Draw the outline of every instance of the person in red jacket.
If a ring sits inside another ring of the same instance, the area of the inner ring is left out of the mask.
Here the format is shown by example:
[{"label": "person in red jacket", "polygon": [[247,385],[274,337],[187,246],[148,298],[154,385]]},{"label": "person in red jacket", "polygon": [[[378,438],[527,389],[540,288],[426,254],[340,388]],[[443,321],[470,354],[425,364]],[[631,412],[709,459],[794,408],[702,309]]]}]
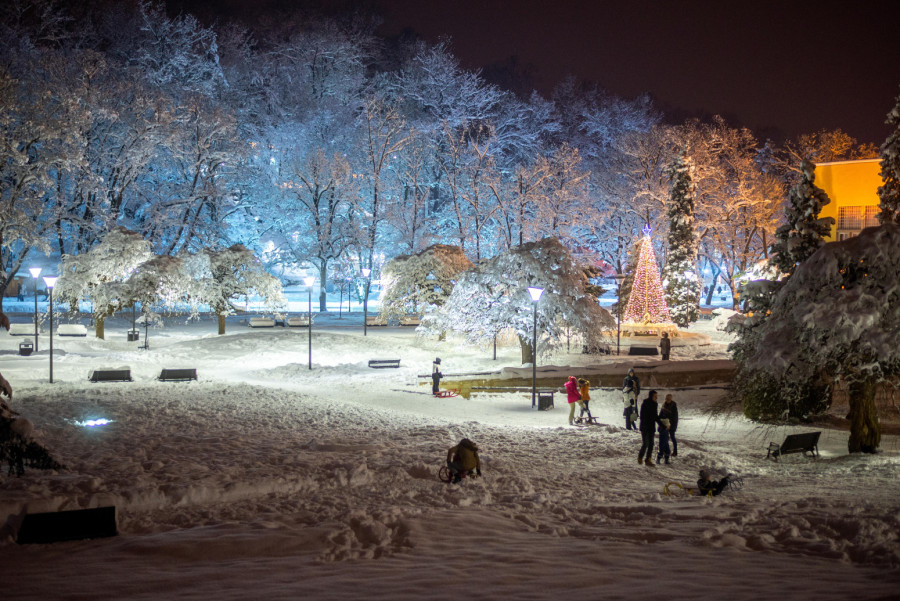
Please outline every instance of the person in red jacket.
[{"label": "person in red jacket", "polygon": [[581,396],[579,390],[577,379],[575,376],[570,376],[564,386],[567,393],[567,399],[569,406],[568,425],[574,425],[574,414],[576,406],[584,407],[581,403]]}]

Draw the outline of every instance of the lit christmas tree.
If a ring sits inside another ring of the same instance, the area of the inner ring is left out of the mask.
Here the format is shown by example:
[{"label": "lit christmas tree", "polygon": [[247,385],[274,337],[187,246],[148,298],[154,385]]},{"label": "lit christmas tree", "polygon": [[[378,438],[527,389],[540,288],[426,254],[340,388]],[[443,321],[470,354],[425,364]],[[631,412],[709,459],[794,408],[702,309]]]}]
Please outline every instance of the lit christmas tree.
[{"label": "lit christmas tree", "polygon": [[627,323],[670,323],[671,321],[665,300],[657,263],[650,238],[651,228],[647,223],[642,230],[644,235],[640,246],[640,250],[631,293],[622,320]]}]

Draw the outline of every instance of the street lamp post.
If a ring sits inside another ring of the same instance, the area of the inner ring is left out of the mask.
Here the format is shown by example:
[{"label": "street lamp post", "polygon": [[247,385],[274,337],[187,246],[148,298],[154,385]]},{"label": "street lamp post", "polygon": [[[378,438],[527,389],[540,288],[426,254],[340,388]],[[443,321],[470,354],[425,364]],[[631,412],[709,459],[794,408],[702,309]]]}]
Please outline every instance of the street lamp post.
[{"label": "street lamp post", "polygon": [[309,370],[312,370],[312,363],[311,359],[312,355],[312,325],[311,302],[311,293],[315,278],[310,276],[304,278],[304,282],[308,289],[308,334],[309,356]]},{"label": "street lamp post", "polygon": [[53,384],[53,310],[52,291],[57,281],[58,277],[54,276],[44,276],[43,279],[48,289],[49,310],[49,356],[50,360],[49,365],[49,382]]},{"label": "street lamp post", "polygon": [[626,277],[624,274],[616,274],[614,278],[617,284],[617,299],[616,303],[617,311],[617,356],[620,355],[620,335],[621,329],[620,325],[621,315],[621,285]]},{"label": "street lamp post", "polygon": [[34,351],[36,354],[38,351],[38,344],[39,322],[38,318],[37,289],[38,282],[37,280],[42,270],[39,266],[34,268],[30,268],[29,270],[34,280],[34,322],[35,328]]},{"label": "street lamp post", "polygon": [[371,273],[371,270],[367,268],[360,269],[362,275],[365,279],[364,304],[364,336],[367,336],[367,305],[369,290],[369,277]]},{"label": "street lamp post", "polygon": [[533,316],[532,363],[532,407],[535,407],[536,391],[536,371],[537,353],[536,342],[537,320],[537,304],[543,292],[543,288],[533,287],[529,287],[528,291],[533,302]]}]

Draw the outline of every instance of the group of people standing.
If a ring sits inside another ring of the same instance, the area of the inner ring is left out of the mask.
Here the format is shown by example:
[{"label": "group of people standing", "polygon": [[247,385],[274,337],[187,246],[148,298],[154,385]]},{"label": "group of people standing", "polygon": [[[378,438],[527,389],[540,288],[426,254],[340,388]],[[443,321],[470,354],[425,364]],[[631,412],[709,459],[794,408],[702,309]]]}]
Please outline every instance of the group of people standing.
[{"label": "group of people standing", "polygon": [[675,436],[678,424],[678,408],[672,394],[667,394],[660,409],[657,398],[658,392],[652,389],[642,403],[638,412],[637,402],[640,392],[640,381],[631,367],[623,382],[623,413],[627,430],[639,430],[642,437],[642,444],[638,457],[638,463],[653,466],[652,456],[655,443],[655,433],[659,432],[659,447],[656,459],[657,465],[664,459],[666,464],[670,464],[670,457],[677,456],[677,440]]}]

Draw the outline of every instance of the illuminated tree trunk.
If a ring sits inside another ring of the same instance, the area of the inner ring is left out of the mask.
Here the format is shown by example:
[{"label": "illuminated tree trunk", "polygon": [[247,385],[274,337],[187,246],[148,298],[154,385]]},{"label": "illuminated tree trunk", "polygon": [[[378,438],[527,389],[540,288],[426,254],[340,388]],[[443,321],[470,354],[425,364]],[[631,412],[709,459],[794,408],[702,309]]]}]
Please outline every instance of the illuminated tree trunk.
[{"label": "illuminated tree trunk", "polygon": [[850,435],[848,443],[848,449],[850,453],[861,452],[874,453],[879,446],[881,433],[875,402],[876,382],[870,379],[852,381],[848,383],[850,410],[848,417],[850,421]]},{"label": "illuminated tree trunk", "polygon": [[105,315],[97,315],[95,325],[95,333],[97,338],[101,339],[105,339]]},{"label": "illuminated tree trunk", "polygon": [[530,338],[525,338],[520,335],[519,339],[521,350],[522,364],[530,363],[534,363],[534,351],[532,347],[532,342]]},{"label": "illuminated tree trunk", "polygon": [[217,312],[218,324],[218,335],[225,335],[226,314],[223,312]]}]

